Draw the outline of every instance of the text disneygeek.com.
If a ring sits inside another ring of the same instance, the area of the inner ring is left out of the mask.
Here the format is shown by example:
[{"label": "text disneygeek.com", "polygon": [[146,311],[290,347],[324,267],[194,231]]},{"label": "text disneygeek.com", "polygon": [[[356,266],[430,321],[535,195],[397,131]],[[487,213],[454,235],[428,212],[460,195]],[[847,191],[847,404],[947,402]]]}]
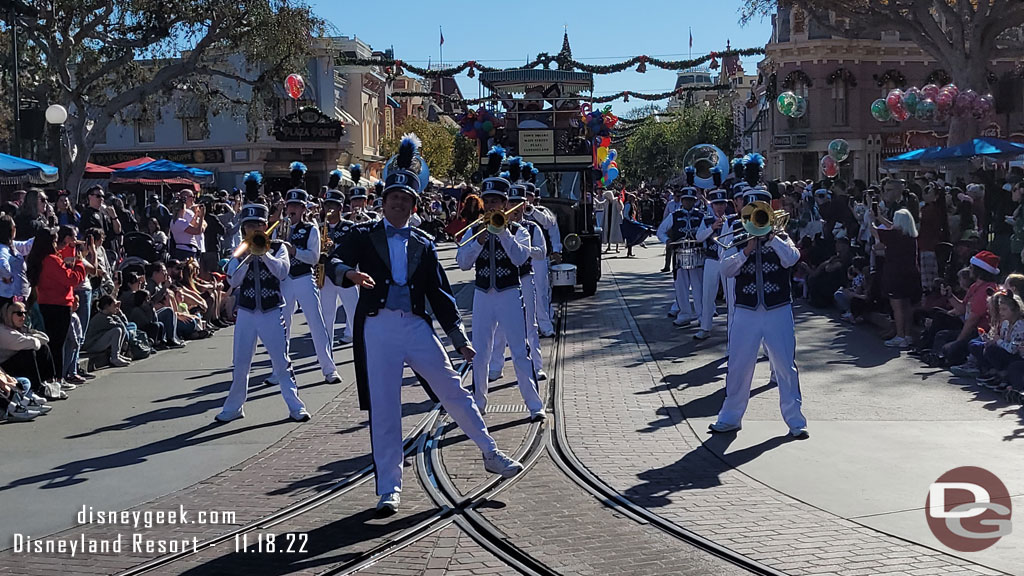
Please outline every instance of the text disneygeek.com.
[{"label": "text disneygeek.com", "polygon": [[[198,538],[158,538],[150,534],[134,532],[162,526],[225,525],[237,524],[235,511],[209,510],[188,511],[182,506],[169,510],[124,510],[118,511],[98,510],[84,504],[76,515],[77,526],[111,527],[115,530],[101,530],[102,534],[90,535],[86,532],[63,536],[59,535],[40,537],[14,532],[13,537],[13,554],[68,555],[72,557],[78,554],[103,554],[140,553],[161,554],[196,551],[199,546]],[[116,531],[123,526],[124,532]]]}]

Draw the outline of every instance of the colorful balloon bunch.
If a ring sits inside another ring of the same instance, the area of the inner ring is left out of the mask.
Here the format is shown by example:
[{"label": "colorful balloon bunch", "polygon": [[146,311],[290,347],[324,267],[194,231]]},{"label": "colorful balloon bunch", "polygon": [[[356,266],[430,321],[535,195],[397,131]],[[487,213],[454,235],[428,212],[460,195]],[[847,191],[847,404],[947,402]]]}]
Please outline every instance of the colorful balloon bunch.
[{"label": "colorful balloon bunch", "polygon": [[594,144],[596,151],[597,163],[602,173],[601,185],[608,186],[619,176],[619,172],[616,161],[617,159],[617,150],[609,148],[611,142],[609,136],[600,136],[595,138]]},{"label": "colorful balloon bunch", "polygon": [[886,98],[875,100],[871,106],[871,114],[876,120],[883,122],[893,119],[901,122],[913,117],[923,121],[946,122],[951,115],[963,117],[972,116],[979,121],[991,116],[994,110],[994,101],[991,95],[980,96],[973,90],[960,91],[956,84],[949,84],[941,88],[934,84],[928,84],[921,88],[913,87],[905,91],[895,89],[889,92]]},{"label": "colorful balloon bunch", "polygon": [[460,126],[460,132],[465,138],[484,140],[494,135],[497,128],[503,126],[503,120],[494,115],[491,111],[483,107],[473,110],[471,109],[464,114],[457,117],[457,121]]},{"label": "colorful balloon bunch", "polygon": [[286,77],[284,85],[288,96],[294,100],[300,99],[304,92],[305,88],[304,80],[301,75],[292,73]]},{"label": "colorful balloon bunch", "polygon": [[838,177],[840,170],[839,164],[847,159],[850,154],[850,147],[848,142],[843,139],[835,139],[828,144],[828,153],[820,159],[819,166],[822,174],[827,178],[834,178]]},{"label": "colorful balloon bunch", "polygon": [[807,113],[808,107],[807,98],[798,95],[791,91],[787,91],[778,95],[776,102],[778,111],[784,115],[793,118],[801,118]]},{"label": "colorful balloon bunch", "polygon": [[601,110],[592,110],[590,103],[586,103],[581,106],[581,122],[587,127],[588,131],[591,136],[609,136],[612,128],[618,123],[619,119],[611,111],[611,106],[606,106]]}]

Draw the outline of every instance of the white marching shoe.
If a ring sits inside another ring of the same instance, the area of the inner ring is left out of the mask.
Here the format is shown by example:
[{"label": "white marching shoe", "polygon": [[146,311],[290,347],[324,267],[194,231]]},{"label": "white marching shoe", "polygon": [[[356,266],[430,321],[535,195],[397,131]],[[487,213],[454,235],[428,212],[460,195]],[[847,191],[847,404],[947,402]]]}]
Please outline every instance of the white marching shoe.
[{"label": "white marching shoe", "polygon": [[400,492],[391,492],[381,496],[376,508],[378,512],[390,514],[396,513],[401,503]]},{"label": "white marching shoe", "polygon": [[524,468],[521,463],[511,458],[498,449],[483,456],[485,470],[490,473],[498,474],[503,478],[511,478],[522,472]]}]

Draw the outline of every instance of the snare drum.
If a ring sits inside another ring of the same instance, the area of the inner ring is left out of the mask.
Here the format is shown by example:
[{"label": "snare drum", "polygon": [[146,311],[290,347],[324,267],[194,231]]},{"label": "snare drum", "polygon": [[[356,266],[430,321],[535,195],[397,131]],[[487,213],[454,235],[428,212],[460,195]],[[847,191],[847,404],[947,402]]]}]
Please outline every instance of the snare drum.
[{"label": "snare drum", "polygon": [[575,287],[576,283],[576,266],[571,264],[564,263],[550,266],[550,284],[555,287],[560,286]]},{"label": "snare drum", "polygon": [[704,260],[704,254],[699,244],[682,244],[675,247],[675,263],[677,269],[691,270],[703,266]]}]

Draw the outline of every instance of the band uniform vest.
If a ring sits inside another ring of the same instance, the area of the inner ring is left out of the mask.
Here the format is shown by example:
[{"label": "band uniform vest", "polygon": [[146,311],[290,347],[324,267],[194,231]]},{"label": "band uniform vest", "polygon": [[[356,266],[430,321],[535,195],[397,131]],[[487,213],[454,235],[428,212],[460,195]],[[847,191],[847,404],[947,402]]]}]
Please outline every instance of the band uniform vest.
[{"label": "band uniform vest", "polygon": [[[491,290],[493,281],[493,288],[499,292],[511,288],[520,287],[520,269],[514,265],[498,239],[492,234],[488,234],[488,238],[484,245],[482,250],[475,263],[475,269],[476,275],[475,284],[477,288],[486,291]],[[520,227],[518,223],[510,222],[508,226],[509,233],[515,235]]]},{"label": "band uniform vest", "polygon": [[701,212],[697,210],[686,210],[680,209],[673,212],[673,220],[672,227],[669,232],[670,241],[674,242],[683,239],[694,239],[697,231],[703,219]]},{"label": "band uniform vest", "polygon": [[[543,228],[535,222],[524,219],[521,223],[527,230],[530,236],[531,246],[533,242],[535,231],[538,228]],[[522,277],[533,273],[532,256],[521,266],[519,268],[520,277]]]},{"label": "band uniform vest", "polygon": [[[311,231],[315,224],[305,222],[301,222],[294,226],[289,237],[289,242],[297,249],[306,250],[309,242]],[[295,278],[301,277],[312,273],[312,266],[295,258],[292,258],[288,276]]]},{"label": "band uniform vest", "polygon": [[[281,293],[280,280],[257,258],[252,258],[240,288],[237,304],[239,308],[254,311],[267,311],[283,306],[283,299]],[[281,246],[280,242],[271,242],[271,253],[275,253]]]},{"label": "band uniform vest", "polygon": [[735,296],[735,306],[753,310],[761,306],[768,310],[791,304],[791,274],[789,269],[783,267],[776,252],[761,239],[756,239],[757,246],[744,263],[736,277]]},{"label": "band uniform vest", "polygon": [[[715,241],[724,233],[728,233],[732,226],[729,215],[724,215],[721,229],[717,230],[712,229],[712,233],[707,239],[705,243],[705,252],[708,259],[719,260],[719,244]],[[713,215],[704,218],[704,224],[710,228],[718,218]],[[733,236],[727,236],[726,244]]]}]

